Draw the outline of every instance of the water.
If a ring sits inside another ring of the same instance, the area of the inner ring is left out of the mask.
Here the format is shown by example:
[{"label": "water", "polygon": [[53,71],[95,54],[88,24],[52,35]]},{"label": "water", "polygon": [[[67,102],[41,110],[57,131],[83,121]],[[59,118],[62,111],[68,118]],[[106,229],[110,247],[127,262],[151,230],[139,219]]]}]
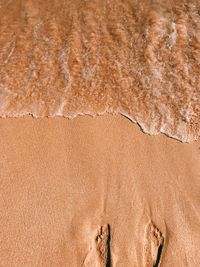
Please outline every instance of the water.
[{"label": "water", "polygon": [[35,117],[46,117],[62,116],[73,118],[80,114],[101,115],[107,113],[121,114],[138,123],[144,132],[154,135],[160,132],[184,142],[190,142],[197,139],[200,134],[200,20],[199,12],[200,4],[196,1],[172,1],[162,1],[158,3],[154,1],[120,0],[71,1],[67,0],[55,1],[6,1],[0,0],[0,117],[20,117],[31,113]]}]

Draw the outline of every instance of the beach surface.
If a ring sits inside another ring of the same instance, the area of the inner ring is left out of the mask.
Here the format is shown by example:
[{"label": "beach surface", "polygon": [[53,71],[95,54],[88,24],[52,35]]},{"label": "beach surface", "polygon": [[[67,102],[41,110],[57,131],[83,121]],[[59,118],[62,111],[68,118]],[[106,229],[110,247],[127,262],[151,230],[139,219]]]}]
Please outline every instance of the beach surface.
[{"label": "beach surface", "polygon": [[124,117],[107,115],[94,117],[86,116],[80,116],[72,120],[61,118],[53,118],[33,119],[32,117],[0,119],[0,170],[0,266],[4,267],[39,266],[37,267],[80,266],[147,267],[160,266],[167,267],[171,266],[190,267],[197,266],[200,261],[199,249],[200,243],[200,197],[199,193],[200,183],[200,145],[199,141],[189,144],[179,142],[162,135],[152,137],[143,133],[137,126]]},{"label": "beach surface", "polygon": [[197,267],[200,263],[200,76],[200,0],[194,0],[67,0],[0,0],[0,267],[172,267]]}]

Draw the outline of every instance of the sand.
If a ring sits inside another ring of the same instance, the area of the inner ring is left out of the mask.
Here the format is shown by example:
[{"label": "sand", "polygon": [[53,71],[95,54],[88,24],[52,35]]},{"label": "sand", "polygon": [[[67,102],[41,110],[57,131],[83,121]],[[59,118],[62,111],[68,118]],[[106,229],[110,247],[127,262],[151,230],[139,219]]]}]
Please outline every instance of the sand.
[{"label": "sand", "polygon": [[0,0],[0,267],[132,267],[192,267],[200,266],[200,78],[199,72],[200,60],[200,0],[27,0]]},{"label": "sand", "polygon": [[171,267],[175,266],[179,267],[198,266],[200,261],[199,247],[200,243],[200,145],[199,141],[189,144],[185,144],[162,135],[152,137],[143,133],[137,126],[124,117],[107,115],[93,118],[88,116],[82,116],[72,120],[61,118],[52,118],[34,119],[30,117],[0,120],[0,226],[0,267],[36,266],[40,267],[77,266],[150,267],[154,266]]}]

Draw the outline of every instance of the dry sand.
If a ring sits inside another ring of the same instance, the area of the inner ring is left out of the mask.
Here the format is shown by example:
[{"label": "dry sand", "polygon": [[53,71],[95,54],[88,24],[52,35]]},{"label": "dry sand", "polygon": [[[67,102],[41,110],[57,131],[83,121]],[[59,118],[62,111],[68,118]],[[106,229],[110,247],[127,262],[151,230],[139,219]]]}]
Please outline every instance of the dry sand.
[{"label": "dry sand", "polygon": [[36,266],[40,267],[77,266],[149,267],[158,266],[158,259],[163,267],[175,267],[199,266],[200,258],[199,250],[200,244],[200,143],[185,144],[160,135],[155,137],[148,136],[141,132],[139,128],[124,117],[108,115],[94,118],[85,116],[70,120],[62,118],[54,118],[34,119],[30,117],[14,119],[0,119],[0,126],[0,171],[0,267],[13,267]]}]

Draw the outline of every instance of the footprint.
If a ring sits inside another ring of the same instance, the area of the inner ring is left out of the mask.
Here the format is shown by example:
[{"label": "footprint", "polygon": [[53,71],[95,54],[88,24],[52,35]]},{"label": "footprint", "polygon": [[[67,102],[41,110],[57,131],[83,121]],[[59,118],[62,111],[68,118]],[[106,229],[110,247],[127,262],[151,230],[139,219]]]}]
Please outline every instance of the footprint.
[{"label": "footprint", "polygon": [[110,246],[110,227],[107,223],[106,225],[100,226],[95,237],[94,236],[93,242],[92,242],[90,251],[89,251],[84,260],[82,265],[80,266],[89,267],[111,267],[111,263]]},{"label": "footprint", "polygon": [[100,266],[104,267],[108,267],[111,266],[110,248],[110,227],[107,223],[107,225],[101,226],[98,232],[98,234],[96,238],[96,247],[97,253],[99,258]]},{"label": "footprint", "polygon": [[149,222],[146,228],[145,233],[145,237],[144,256],[143,260],[144,264],[144,267],[159,267],[161,262],[161,258],[164,244],[164,238],[160,230],[151,222]]}]

